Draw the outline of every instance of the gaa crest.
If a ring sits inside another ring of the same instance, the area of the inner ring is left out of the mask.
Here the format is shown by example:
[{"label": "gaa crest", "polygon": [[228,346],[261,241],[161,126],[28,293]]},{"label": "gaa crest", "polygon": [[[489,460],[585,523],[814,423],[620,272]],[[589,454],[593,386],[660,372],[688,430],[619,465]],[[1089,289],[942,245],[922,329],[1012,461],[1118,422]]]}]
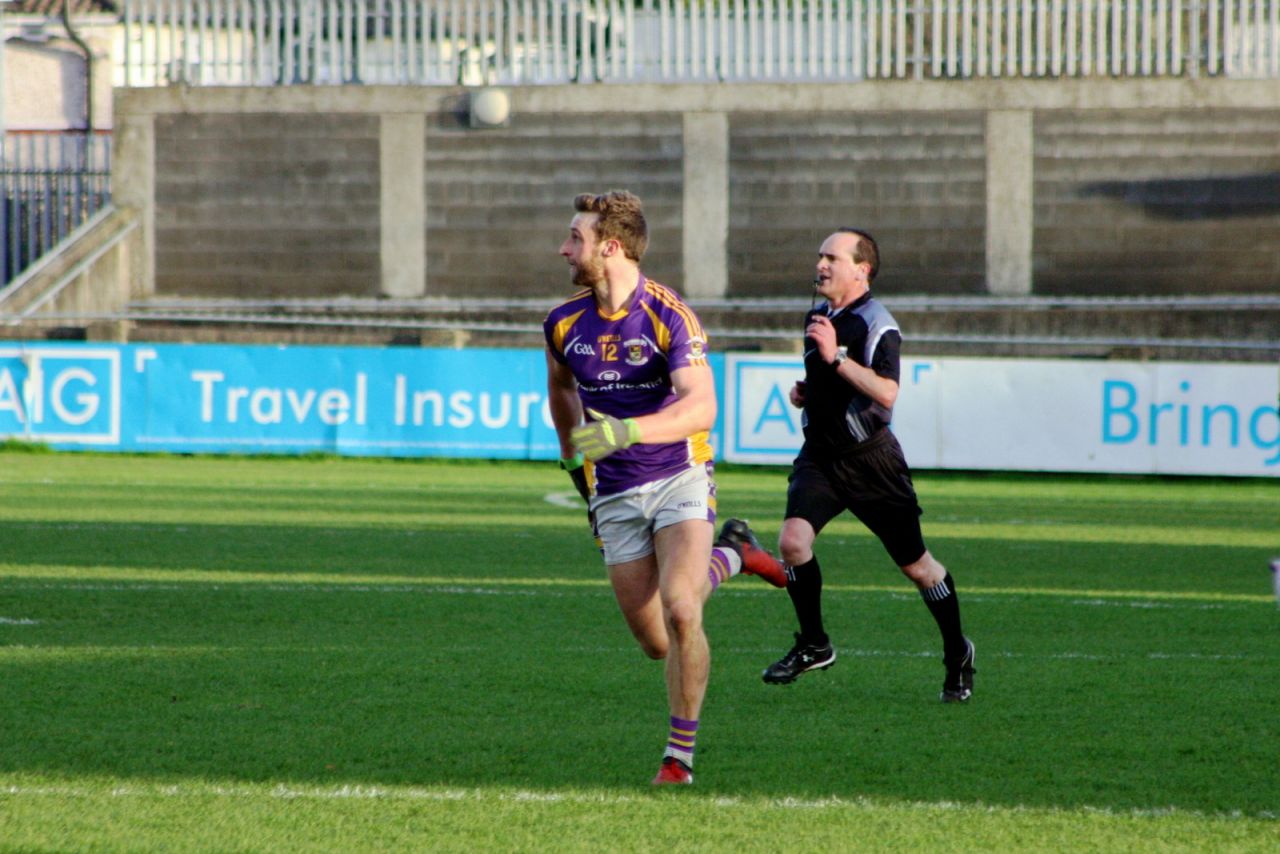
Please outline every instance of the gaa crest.
[{"label": "gaa crest", "polygon": [[645,364],[650,360],[652,353],[651,348],[648,342],[642,339],[633,339],[623,342],[625,350],[625,360],[628,365],[635,366],[640,366]]}]

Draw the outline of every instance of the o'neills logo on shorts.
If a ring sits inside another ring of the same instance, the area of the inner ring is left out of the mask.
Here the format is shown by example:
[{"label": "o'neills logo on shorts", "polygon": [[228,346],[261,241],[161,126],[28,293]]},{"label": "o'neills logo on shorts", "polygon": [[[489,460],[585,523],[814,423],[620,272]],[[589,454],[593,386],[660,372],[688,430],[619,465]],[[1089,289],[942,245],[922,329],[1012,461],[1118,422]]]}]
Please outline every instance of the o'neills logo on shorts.
[{"label": "o'neills logo on shorts", "polygon": [[677,509],[699,508],[703,506],[703,502],[697,500],[680,503],[677,507]]}]

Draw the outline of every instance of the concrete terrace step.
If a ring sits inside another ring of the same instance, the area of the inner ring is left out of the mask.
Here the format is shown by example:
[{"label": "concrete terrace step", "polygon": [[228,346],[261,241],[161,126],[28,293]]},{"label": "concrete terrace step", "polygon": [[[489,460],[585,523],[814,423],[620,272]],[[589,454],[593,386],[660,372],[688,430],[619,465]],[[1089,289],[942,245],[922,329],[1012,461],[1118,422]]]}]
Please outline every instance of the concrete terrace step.
[{"label": "concrete terrace step", "polygon": [[[1280,296],[1265,295],[1227,296],[1110,298],[931,296],[882,297],[904,330],[904,354],[911,356],[966,355],[975,356],[1117,358],[1174,360],[1275,362],[1280,359]],[[564,293],[535,298],[311,299],[157,299],[133,303],[116,315],[48,317],[62,329],[114,325],[130,340],[164,342],[219,342],[433,346],[542,347],[541,320]],[[691,300],[717,349],[797,353],[800,345],[799,327],[810,298],[780,298]]]}]

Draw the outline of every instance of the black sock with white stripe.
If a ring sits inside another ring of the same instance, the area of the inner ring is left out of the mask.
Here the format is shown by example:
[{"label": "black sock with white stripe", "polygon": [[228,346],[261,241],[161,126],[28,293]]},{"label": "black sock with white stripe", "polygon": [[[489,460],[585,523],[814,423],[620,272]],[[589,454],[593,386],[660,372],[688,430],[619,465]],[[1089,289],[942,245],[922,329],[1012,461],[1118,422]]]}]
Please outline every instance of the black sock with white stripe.
[{"label": "black sock with white stripe", "polygon": [[800,635],[805,642],[818,646],[826,644],[829,640],[824,628],[821,609],[822,576],[816,555],[811,560],[798,566],[786,566],[786,572],[788,579],[787,590],[796,612],[800,628]]},{"label": "black sock with white stripe", "polygon": [[935,587],[920,590],[922,598],[937,623],[943,638],[944,655],[948,661],[957,661],[965,655],[966,649],[964,636],[962,632],[958,601],[952,577],[949,572]]}]

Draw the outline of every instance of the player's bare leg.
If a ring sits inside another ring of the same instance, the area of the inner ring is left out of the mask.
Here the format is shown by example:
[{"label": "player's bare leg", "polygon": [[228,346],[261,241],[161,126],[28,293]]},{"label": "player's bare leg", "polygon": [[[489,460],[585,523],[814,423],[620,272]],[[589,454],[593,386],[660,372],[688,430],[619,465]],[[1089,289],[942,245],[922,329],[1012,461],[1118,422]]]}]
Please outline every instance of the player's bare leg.
[{"label": "player's bare leg", "polygon": [[671,728],[661,767],[653,782],[657,784],[687,784],[693,782],[692,768],[699,713],[706,692],[710,662],[709,646],[703,629],[702,606],[713,587],[707,568],[711,553],[712,526],[706,521],[685,521],[662,529],[655,533],[654,541],[659,569],[659,592],[670,648],[666,661],[666,675]]},{"label": "player's bare leg", "polygon": [[654,538],[659,568],[660,595],[672,651],[667,663],[668,689],[672,715],[696,721],[704,697],[709,673],[709,646],[703,629],[702,605],[711,592],[706,568],[710,559],[713,530],[711,523],[700,521],[686,521],[658,530]]},{"label": "player's bare leg", "polygon": [[609,576],[616,600],[628,626],[643,651],[649,658],[660,660],[667,657],[669,646],[668,634],[659,593],[659,579],[657,559],[653,554],[642,558],[609,567]]},{"label": "player's bare leg", "polygon": [[699,714],[708,683],[710,655],[702,621],[702,606],[715,587],[708,569],[711,553],[712,525],[702,521],[687,521],[663,528],[654,535],[656,554],[608,568],[617,602],[632,633],[647,656],[666,660],[665,676],[671,717],[671,733],[661,769],[654,783],[692,783],[693,750]]},{"label": "player's bare leg", "polygon": [[[657,555],[650,555],[636,560],[610,566],[608,571],[615,598],[630,630],[647,656],[656,660],[665,659],[670,646],[667,621],[659,591],[659,575]],[[699,599],[704,604],[715,588],[710,573],[703,571],[695,582]]]}]

